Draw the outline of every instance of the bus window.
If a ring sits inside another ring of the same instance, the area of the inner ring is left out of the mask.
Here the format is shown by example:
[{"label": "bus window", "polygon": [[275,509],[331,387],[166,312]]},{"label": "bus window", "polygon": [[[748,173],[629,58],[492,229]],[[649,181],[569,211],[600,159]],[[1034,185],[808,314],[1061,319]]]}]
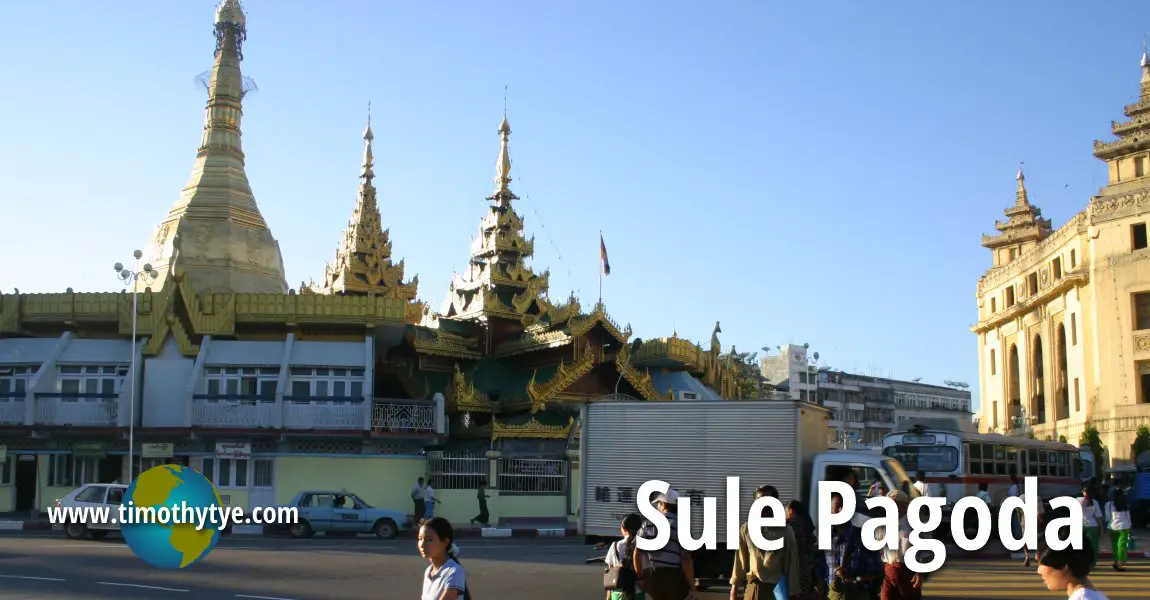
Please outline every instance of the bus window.
[{"label": "bus window", "polygon": [[970,474],[983,474],[982,453],[982,445],[977,443],[967,444],[968,452],[967,469]]},{"label": "bus window", "polygon": [[948,473],[957,472],[959,465],[959,453],[956,447],[939,445],[927,446],[897,445],[886,448],[883,453],[899,461],[906,470],[912,472],[923,471],[937,473]]},{"label": "bus window", "polygon": [[996,445],[994,448],[994,465],[996,474],[1000,475],[1004,475],[1008,474],[1006,459],[1005,446]]},{"label": "bus window", "polygon": [[1014,447],[1007,447],[1007,463],[1008,473],[1018,473],[1018,458],[1019,450]]},{"label": "bus window", "polygon": [[1027,452],[1028,457],[1027,468],[1024,473],[1029,476],[1035,476],[1039,475],[1039,468],[1038,451],[1035,449],[1029,449]]}]

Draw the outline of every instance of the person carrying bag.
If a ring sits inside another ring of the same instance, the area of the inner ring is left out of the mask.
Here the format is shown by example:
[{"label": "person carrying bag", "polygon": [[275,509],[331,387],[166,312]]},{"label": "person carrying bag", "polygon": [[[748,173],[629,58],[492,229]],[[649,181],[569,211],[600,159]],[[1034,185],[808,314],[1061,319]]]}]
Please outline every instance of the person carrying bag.
[{"label": "person carrying bag", "polygon": [[624,537],[611,545],[605,558],[606,565],[603,580],[607,600],[646,600],[646,595],[641,587],[649,574],[650,565],[644,562],[636,568],[634,561],[637,555],[640,561],[644,561],[645,553],[636,553],[636,537],[642,525],[642,516],[636,513],[627,516],[621,524],[620,529]]}]

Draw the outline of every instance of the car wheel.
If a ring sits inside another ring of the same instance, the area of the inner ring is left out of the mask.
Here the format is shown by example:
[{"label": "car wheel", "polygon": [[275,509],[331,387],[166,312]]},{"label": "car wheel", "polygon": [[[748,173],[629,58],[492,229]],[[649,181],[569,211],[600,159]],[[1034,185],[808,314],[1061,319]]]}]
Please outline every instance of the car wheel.
[{"label": "car wheel", "polygon": [[89,531],[89,535],[93,538],[99,540],[104,539],[108,535],[108,531]]},{"label": "car wheel", "polygon": [[312,536],[313,532],[310,526],[306,521],[301,520],[296,523],[292,524],[289,529],[289,532],[292,537],[299,539],[308,538]]},{"label": "car wheel", "polygon": [[377,521],[374,527],[374,533],[378,538],[387,540],[394,539],[397,534],[397,527],[394,521],[390,519],[382,519]]},{"label": "car wheel", "polygon": [[86,534],[87,528],[84,524],[72,522],[66,525],[64,529],[64,532],[67,538],[72,539],[80,539]]}]

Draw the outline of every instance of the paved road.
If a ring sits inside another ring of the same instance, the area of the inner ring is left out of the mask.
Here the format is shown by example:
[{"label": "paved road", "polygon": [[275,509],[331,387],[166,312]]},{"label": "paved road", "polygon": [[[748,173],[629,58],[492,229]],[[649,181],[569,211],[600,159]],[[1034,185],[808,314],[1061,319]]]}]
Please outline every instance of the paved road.
[{"label": "paved road", "polygon": [[[72,600],[82,598],[278,600],[356,600],[369,597],[417,599],[424,562],[417,557],[412,541],[338,540],[226,539],[205,560],[185,572],[154,570],[132,555],[121,541],[69,541],[57,536],[28,536],[0,535],[0,598]],[[602,568],[582,563],[591,550],[582,544],[557,540],[472,540],[464,546],[462,558],[476,593],[486,597],[563,600],[580,600],[602,597],[598,589]],[[952,600],[975,597],[981,600],[1017,600],[1066,597],[1043,590],[1033,568],[1024,568],[1017,561],[954,562],[929,581],[925,590],[927,599]],[[1150,561],[1142,561],[1126,573],[1100,572],[1095,582],[1114,600],[1150,599]],[[703,595],[708,600],[727,598],[725,589]]]}]

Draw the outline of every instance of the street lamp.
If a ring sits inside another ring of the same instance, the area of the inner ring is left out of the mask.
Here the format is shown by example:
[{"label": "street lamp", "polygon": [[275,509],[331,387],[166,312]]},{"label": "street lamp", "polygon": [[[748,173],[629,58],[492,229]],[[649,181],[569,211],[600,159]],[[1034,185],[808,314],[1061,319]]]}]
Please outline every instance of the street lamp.
[{"label": "street lamp", "polygon": [[141,270],[140,261],[143,253],[139,250],[135,250],[133,254],[134,268],[129,270],[121,263],[117,262],[114,266],[117,276],[126,286],[131,288],[132,298],[131,325],[131,343],[130,390],[128,472],[127,483],[131,484],[134,477],[134,431],[136,396],[137,362],[136,358],[138,301],[139,285],[141,281],[146,285],[155,281],[157,274],[150,263],[144,263]]}]

